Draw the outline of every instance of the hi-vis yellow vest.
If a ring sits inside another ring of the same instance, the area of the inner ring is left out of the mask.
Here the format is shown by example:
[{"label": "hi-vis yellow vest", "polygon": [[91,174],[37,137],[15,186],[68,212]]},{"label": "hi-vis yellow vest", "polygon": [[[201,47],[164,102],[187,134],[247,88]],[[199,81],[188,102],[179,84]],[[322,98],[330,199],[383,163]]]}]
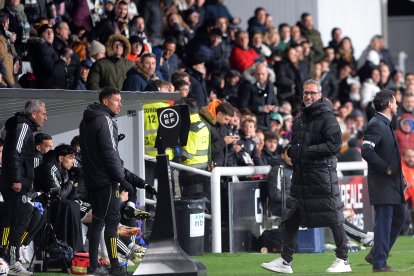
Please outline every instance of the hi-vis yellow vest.
[{"label": "hi-vis yellow vest", "polygon": [[[170,106],[170,103],[161,102],[157,102],[159,103],[145,104],[143,105],[144,111],[144,134],[145,154],[151,156],[157,156],[158,152],[155,146],[156,137],[159,124],[157,113],[157,108],[162,108]],[[172,160],[173,156],[173,151],[170,149],[166,149],[165,153],[169,156],[169,160]]]},{"label": "hi-vis yellow vest", "polygon": [[187,142],[187,145],[181,148],[182,164],[201,169],[206,169],[209,161],[210,134],[209,126],[203,121],[198,113],[190,114],[190,120],[191,124]]}]

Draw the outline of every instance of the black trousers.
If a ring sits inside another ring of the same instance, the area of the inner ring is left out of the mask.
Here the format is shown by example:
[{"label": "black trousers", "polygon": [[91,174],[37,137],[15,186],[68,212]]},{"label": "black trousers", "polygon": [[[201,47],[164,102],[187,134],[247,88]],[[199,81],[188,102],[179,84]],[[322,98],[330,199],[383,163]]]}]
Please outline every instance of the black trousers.
[{"label": "black trousers", "polygon": [[9,216],[10,231],[9,238],[9,250],[10,264],[12,265],[19,260],[19,252],[21,241],[23,234],[27,229],[30,222],[31,217],[33,210],[33,205],[29,202],[27,196],[22,192],[17,193],[10,189],[5,189],[2,193],[6,206]]},{"label": "black trousers", "polygon": [[[282,222],[281,226],[283,230],[283,247],[281,255],[284,260],[289,263],[293,260],[293,255],[295,251],[295,243],[299,229],[300,223],[300,214],[298,209],[290,218]],[[335,250],[336,254],[336,257],[343,260],[347,260],[347,255],[348,251],[347,244],[347,237],[342,224],[330,227],[332,231],[334,239],[337,249]]]},{"label": "black trousers", "polygon": [[117,228],[120,221],[120,204],[118,184],[113,185],[91,191],[90,195],[92,210],[92,222],[88,230],[88,231],[90,262],[90,267],[92,270],[96,269],[98,262],[98,252],[100,236],[103,227],[105,226],[104,236],[107,249],[111,263],[112,268],[119,266],[119,262],[117,258],[117,249],[116,244],[117,232]]}]

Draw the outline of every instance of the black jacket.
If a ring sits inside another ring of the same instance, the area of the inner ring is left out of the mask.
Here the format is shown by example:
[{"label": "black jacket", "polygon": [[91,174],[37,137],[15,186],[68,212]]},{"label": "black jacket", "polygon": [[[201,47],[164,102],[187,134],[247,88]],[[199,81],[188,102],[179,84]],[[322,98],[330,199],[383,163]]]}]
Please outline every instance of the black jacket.
[{"label": "black jacket", "polygon": [[283,60],[275,64],[275,72],[277,77],[275,83],[277,87],[279,100],[288,99],[295,96],[302,96],[302,86],[307,74],[306,70],[306,66],[303,62],[299,62],[299,68],[296,68],[291,62],[286,60]]},{"label": "black jacket", "polygon": [[189,97],[191,97],[197,100],[198,106],[201,107],[206,106],[208,103],[208,94],[206,86],[205,78],[202,75],[202,74],[195,70],[191,68],[187,70],[190,76],[191,90],[189,94]]},{"label": "black jacket", "polygon": [[88,106],[84,112],[80,127],[80,141],[82,156],[82,166],[84,174],[86,187],[89,191],[116,184],[121,182],[124,178],[124,171],[118,150],[118,128],[115,120],[115,116],[106,106],[96,103]]},{"label": "black jacket", "polygon": [[273,166],[277,158],[278,160],[279,158],[277,151],[278,153],[277,149],[275,152],[271,152],[264,147],[263,148],[261,154],[261,158],[263,166],[264,165],[269,165]]},{"label": "black jacket", "polygon": [[308,227],[324,227],[338,225],[344,222],[344,218],[342,210],[343,206],[340,197],[340,193],[336,169],[337,161],[335,156],[340,150],[342,143],[340,127],[333,113],[332,106],[323,98],[313,103],[310,107],[305,107],[302,103],[302,111],[300,116],[295,119],[292,132],[292,141],[288,153],[292,159],[293,167],[293,171],[291,197],[287,200],[286,212],[284,218],[288,218],[296,208],[299,208],[301,219],[301,224]]},{"label": "black jacket", "polygon": [[42,39],[31,39],[28,48],[29,55],[31,58],[33,70],[36,80],[36,84],[38,89],[65,89],[67,86],[66,64],[59,56],[51,44],[48,43]]},{"label": "black jacket", "polygon": [[262,165],[262,161],[260,158],[255,141],[242,135],[239,141],[237,141],[237,145],[240,145],[242,149],[241,151],[237,153],[235,151],[234,155],[236,159],[236,163],[238,166],[242,166],[251,165],[246,163],[244,159],[243,156],[246,153],[250,156],[254,164],[254,166],[260,166]]},{"label": "black jacket", "polygon": [[270,129],[271,124],[270,121],[270,113],[266,113],[259,110],[259,108],[265,105],[278,105],[278,101],[276,97],[274,85],[270,81],[264,86],[259,85],[257,82],[253,84],[247,81],[245,81],[240,84],[238,95],[239,93],[239,107],[242,108],[248,107],[251,111],[257,115],[257,123],[260,129]]},{"label": "black jacket", "polygon": [[268,175],[267,181],[268,191],[268,195],[270,207],[272,214],[278,216],[282,216],[283,211],[285,207],[287,198],[290,194],[292,174],[293,171],[291,167],[285,163],[279,158],[275,158],[270,171]]},{"label": "black jacket", "polygon": [[11,187],[13,183],[21,183],[23,186],[22,192],[25,193],[31,191],[34,174],[34,159],[35,149],[33,133],[37,130],[36,125],[23,114],[25,113],[17,113],[6,121],[5,126],[6,133],[3,150],[2,161],[2,166],[3,166],[0,184],[0,189],[3,190]]},{"label": "black jacket", "polygon": [[78,198],[77,192],[77,188],[69,180],[68,171],[60,166],[55,155],[54,150],[50,150],[43,158],[43,163],[35,169],[35,176],[34,185],[36,190],[40,192],[49,192],[53,188],[60,187],[59,196],[60,194],[61,199],[69,199],[73,200]]},{"label": "black jacket", "polygon": [[[404,186],[403,181],[400,154],[395,136],[389,120],[384,116],[377,112],[374,117],[369,122],[364,132],[364,142],[362,148],[362,157],[368,162],[368,188],[371,205],[384,204],[400,204],[404,202]],[[386,174],[388,167],[392,171],[391,175]]]}]

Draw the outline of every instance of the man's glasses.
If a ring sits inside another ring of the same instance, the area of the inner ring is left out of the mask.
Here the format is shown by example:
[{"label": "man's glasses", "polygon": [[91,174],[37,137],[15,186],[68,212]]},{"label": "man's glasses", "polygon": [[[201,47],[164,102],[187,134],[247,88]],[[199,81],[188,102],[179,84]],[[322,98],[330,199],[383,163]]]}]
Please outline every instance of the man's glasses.
[{"label": "man's glasses", "polygon": [[310,95],[310,96],[314,96],[322,92],[310,91],[303,91],[303,94],[307,96]]}]

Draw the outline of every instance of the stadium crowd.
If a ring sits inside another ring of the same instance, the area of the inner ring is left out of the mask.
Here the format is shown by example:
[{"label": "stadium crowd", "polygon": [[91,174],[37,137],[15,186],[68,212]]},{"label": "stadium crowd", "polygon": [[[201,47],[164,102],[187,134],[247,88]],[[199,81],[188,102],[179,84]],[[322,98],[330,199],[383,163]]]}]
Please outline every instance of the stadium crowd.
[{"label": "stadium crowd", "polygon": [[[6,0],[4,8],[0,10],[0,80],[2,88],[13,87],[44,89],[100,90],[108,86],[123,91],[157,91],[166,92],[179,91],[183,98],[179,103],[188,105],[192,117],[188,146],[167,151],[171,160],[201,169],[210,170],[215,166],[280,165],[280,153],[292,138],[292,123],[300,111],[303,94],[303,83],[310,78],[320,82],[324,98],[331,103],[342,133],[342,148],[338,157],[339,161],[362,161],[361,150],[364,127],[375,112],[372,102],[373,96],[382,89],[394,90],[398,106],[397,118],[393,122],[403,161],[404,174],[408,184],[406,199],[411,210],[414,196],[414,73],[398,71],[381,35],[372,37],[360,58],[355,56],[351,38],[344,35],[339,27],[332,28],[332,39],[327,45],[323,44],[319,31],[314,27],[312,15],[304,12],[295,24],[278,22],[262,7],[256,8],[247,23],[247,31],[239,27],[240,19],[232,15],[222,0],[123,0],[91,1],[85,0],[59,1],[41,0],[22,3],[18,0]],[[72,167],[80,167],[79,141],[73,140],[72,147],[60,146],[47,155],[47,151],[53,148],[50,135],[34,135],[37,156],[62,168],[62,177],[75,183],[79,178],[76,173],[70,174]],[[60,197],[71,202],[60,209],[71,210],[71,219],[78,221],[71,237],[63,228],[58,236],[75,249],[82,250],[83,245],[79,208],[87,220],[88,204],[73,205],[75,199],[87,202],[86,198],[71,198],[71,190],[61,189]],[[180,172],[179,183],[182,195],[190,197],[210,197],[208,179],[185,172]],[[173,103],[144,104],[145,120],[145,154],[156,156],[154,146],[157,127],[156,109]],[[156,175],[155,168],[147,161],[146,166],[146,181],[130,175],[129,180],[134,187],[145,188],[150,198],[156,191],[150,188]],[[118,247],[123,249],[124,255],[133,259],[144,250],[130,240],[119,241]],[[136,219],[139,213],[128,200],[124,205],[125,219]],[[72,165],[62,166],[61,156],[73,155]],[[44,164],[35,172],[50,171]],[[20,262],[28,262],[23,251]],[[34,160],[37,167],[42,162]]]}]

